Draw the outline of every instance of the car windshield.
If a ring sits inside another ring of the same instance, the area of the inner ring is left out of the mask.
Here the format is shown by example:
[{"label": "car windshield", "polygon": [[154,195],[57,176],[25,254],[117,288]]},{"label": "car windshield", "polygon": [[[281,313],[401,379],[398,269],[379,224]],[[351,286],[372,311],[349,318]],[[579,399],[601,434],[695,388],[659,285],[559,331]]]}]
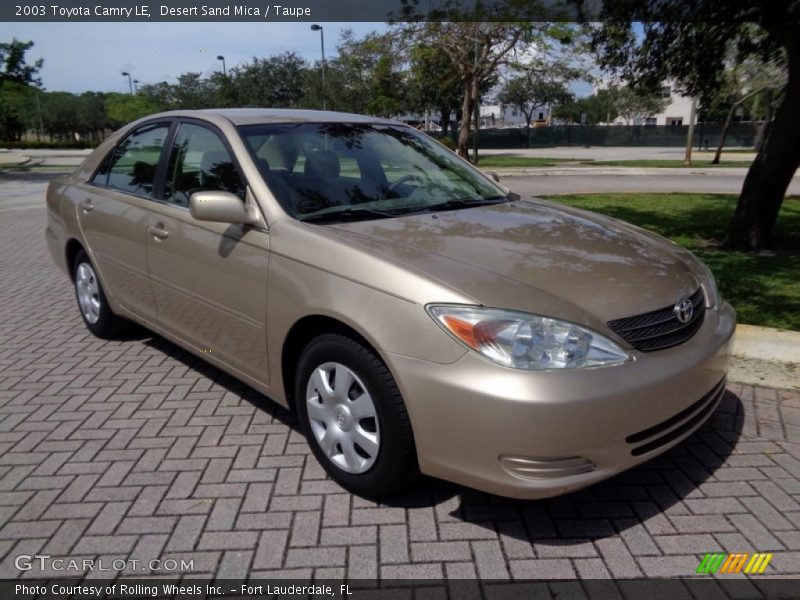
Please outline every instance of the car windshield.
[{"label": "car windshield", "polygon": [[332,222],[350,220],[387,218],[419,212],[449,210],[506,201],[506,193],[460,160],[437,142],[409,127],[377,124],[342,123],[295,123],[239,126],[239,130],[269,187],[286,212],[298,219],[311,222]]}]

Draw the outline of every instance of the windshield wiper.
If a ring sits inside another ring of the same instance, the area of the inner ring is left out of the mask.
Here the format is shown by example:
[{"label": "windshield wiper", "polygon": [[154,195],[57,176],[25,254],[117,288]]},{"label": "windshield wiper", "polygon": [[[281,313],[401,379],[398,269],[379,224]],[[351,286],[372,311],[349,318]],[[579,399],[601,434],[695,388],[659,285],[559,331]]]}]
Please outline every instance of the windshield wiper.
[{"label": "windshield wiper", "polygon": [[307,215],[298,219],[304,222],[327,222],[353,220],[365,220],[377,218],[384,218],[396,216],[399,213],[383,211],[376,209],[359,208],[357,209],[347,209]]},{"label": "windshield wiper", "polygon": [[509,198],[505,196],[496,196],[489,198],[457,198],[434,204],[427,208],[431,211],[452,210],[469,207],[498,204],[509,201]]}]

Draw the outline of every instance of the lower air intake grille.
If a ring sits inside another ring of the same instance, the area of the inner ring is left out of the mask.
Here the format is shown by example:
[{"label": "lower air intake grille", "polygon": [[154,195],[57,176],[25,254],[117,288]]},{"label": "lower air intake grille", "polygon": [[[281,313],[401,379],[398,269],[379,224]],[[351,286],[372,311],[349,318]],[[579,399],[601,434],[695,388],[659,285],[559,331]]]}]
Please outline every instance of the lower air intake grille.
[{"label": "lower air intake grille", "polygon": [[679,413],[647,429],[631,435],[626,438],[627,443],[636,446],[630,450],[633,456],[638,456],[655,450],[696,429],[709,417],[716,407],[724,394],[726,381],[724,377],[717,385],[696,402]]}]

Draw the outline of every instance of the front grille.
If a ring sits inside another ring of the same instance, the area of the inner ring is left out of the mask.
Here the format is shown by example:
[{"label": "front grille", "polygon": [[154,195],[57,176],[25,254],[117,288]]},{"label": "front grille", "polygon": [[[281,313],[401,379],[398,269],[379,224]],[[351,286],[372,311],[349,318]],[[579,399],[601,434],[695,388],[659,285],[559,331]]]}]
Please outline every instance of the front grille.
[{"label": "front grille", "polygon": [[685,324],[679,321],[672,305],[653,311],[630,317],[614,320],[607,323],[609,328],[639,351],[647,352],[668,348],[683,343],[694,335],[702,325],[705,313],[703,288],[699,288],[689,297],[694,309],[691,319]]},{"label": "front grille", "polygon": [[726,381],[724,377],[704,396],[687,408],[675,415],[645,430],[629,435],[625,441],[634,446],[631,451],[632,456],[639,456],[655,450],[696,429],[707,419],[714,410],[724,394]]}]

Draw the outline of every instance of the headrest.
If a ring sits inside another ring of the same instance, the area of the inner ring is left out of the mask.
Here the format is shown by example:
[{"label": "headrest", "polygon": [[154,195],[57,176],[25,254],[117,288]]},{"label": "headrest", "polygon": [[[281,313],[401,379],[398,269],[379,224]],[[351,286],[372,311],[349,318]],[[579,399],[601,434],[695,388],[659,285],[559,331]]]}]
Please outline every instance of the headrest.
[{"label": "headrest", "polygon": [[258,168],[262,175],[266,176],[270,171],[270,165],[267,159],[261,157],[257,157],[256,163]]},{"label": "headrest", "polygon": [[340,163],[338,155],[333,150],[317,150],[306,155],[306,160],[304,170],[305,174],[315,178],[326,179],[330,179],[338,177],[340,172]]},{"label": "headrest", "polygon": [[231,163],[231,159],[227,151],[223,150],[210,150],[212,151],[207,151],[203,154],[200,167],[203,172],[207,174],[210,173],[215,175],[219,175],[219,172],[213,171],[215,166],[221,163]]}]

